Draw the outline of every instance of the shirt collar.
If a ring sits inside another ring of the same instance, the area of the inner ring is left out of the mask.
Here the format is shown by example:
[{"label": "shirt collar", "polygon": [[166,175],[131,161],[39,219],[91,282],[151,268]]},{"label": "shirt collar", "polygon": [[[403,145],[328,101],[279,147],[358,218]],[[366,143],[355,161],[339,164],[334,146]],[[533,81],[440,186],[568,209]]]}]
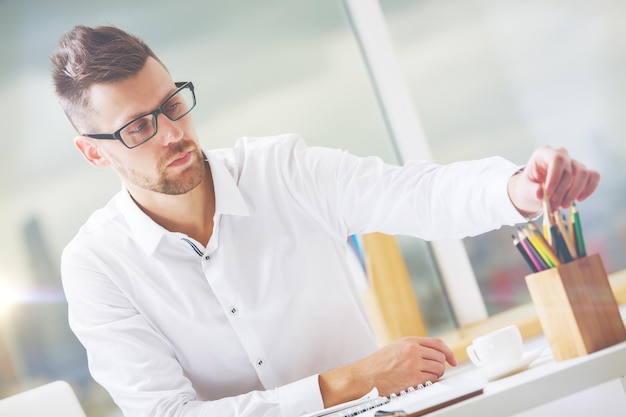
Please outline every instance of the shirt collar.
[{"label": "shirt collar", "polygon": [[249,216],[249,211],[248,206],[235,181],[234,175],[218,157],[210,153],[205,153],[210,166],[213,179],[216,201],[216,216],[222,214]]},{"label": "shirt collar", "polygon": [[[205,154],[211,170],[216,200],[216,206],[214,219],[217,222],[221,214],[248,216],[249,212],[248,206],[239,189],[231,173],[221,159],[206,152]],[[135,239],[148,255],[153,254],[162,238],[168,231],[145,214],[133,200],[125,186],[123,186],[120,196],[120,208],[127,221]]]}]

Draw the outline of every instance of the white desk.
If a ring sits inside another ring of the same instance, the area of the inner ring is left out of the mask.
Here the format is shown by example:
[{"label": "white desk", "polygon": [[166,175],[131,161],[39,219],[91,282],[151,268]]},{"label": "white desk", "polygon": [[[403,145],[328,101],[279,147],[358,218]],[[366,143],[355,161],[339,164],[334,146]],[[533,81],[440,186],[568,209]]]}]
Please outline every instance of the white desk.
[{"label": "white desk", "polygon": [[[428,417],[453,417],[486,416],[500,417],[509,416],[558,399],[612,380],[621,379],[626,396],[626,341],[619,344],[585,356],[555,363],[550,355],[541,357],[526,370],[502,379],[487,383],[483,394],[432,413]],[[452,375],[472,374],[472,369],[469,365],[448,374]]]}]

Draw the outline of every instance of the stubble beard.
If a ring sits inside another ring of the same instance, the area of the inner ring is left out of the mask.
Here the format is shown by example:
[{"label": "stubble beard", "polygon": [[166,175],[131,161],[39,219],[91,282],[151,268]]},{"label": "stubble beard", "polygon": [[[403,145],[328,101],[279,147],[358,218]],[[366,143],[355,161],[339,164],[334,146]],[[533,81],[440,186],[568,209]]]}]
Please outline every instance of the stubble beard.
[{"label": "stubble beard", "polygon": [[192,154],[193,164],[188,167],[182,172],[176,174],[174,178],[168,172],[166,164],[171,160],[171,156],[184,151],[191,142],[185,141],[176,143],[171,146],[171,152],[158,164],[157,168],[158,178],[154,185],[153,191],[169,195],[181,195],[190,191],[199,185],[204,177],[205,173],[205,167],[204,158],[197,146],[193,145]]},{"label": "stubble beard", "polygon": [[[204,158],[202,153],[195,143],[187,140],[183,140],[172,144],[171,143],[169,151],[157,164],[156,177],[151,177],[132,168],[134,167],[127,167],[121,170],[122,175],[129,181],[146,190],[167,195],[182,195],[196,188],[202,181],[205,175],[205,165]],[[193,164],[181,171],[174,173],[169,172],[167,165],[170,163],[173,156],[187,150],[192,152]]]}]

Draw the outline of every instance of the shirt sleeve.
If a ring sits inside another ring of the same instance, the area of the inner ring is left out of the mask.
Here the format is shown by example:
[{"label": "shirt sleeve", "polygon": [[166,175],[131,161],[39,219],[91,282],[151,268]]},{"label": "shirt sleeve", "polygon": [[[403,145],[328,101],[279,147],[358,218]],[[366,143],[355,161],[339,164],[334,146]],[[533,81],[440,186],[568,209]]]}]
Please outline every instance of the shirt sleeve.
[{"label": "shirt sleeve", "polygon": [[466,161],[443,165],[423,160],[409,161],[402,166],[388,164],[377,157],[358,157],[346,151],[317,147],[307,147],[302,140],[296,137],[286,149],[289,154],[282,156],[285,163],[285,175],[296,193],[300,193],[303,199],[316,206],[312,211],[320,213],[324,220],[348,234],[375,232],[409,235],[427,240],[446,238],[462,238],[479,234],[507,225],[525,222],[524,218],[515,208],[508,197],[507,184],[510,178],[520,167],[498,156],[472,161]]},{"label": "shirt sleeve", "polygon": [[69,305],[69,319],[70,327],[87,350],[90,371],[95,380],[106,388],[127,417],[206,417],[210,416],[231,417],[265,416],[270,417],[297,416],[323,408],[317,374],[274,389],[253,391],[241,395],[210,401],[199,400],[191,383],[176,359],[173,346],[139,313],[113,281],[100,271],[97,258],[92,256],[84,247],[69,245],[62,255],[62,272],[64,289]]}]

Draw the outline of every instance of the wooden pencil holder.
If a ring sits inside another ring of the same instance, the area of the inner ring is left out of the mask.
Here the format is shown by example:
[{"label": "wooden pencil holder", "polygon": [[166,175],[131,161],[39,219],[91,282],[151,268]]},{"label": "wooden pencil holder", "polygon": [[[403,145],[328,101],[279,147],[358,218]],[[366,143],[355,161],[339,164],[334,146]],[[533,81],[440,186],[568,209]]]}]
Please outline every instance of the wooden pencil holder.
[{"label": "wooden pencil holder", "polygon": [[555,360],[559,361],[585,355],[619,343],[626,340],[626,329],[623,322],[602,261],[598,254],[586,256],[563,265],[526,276],[526,282],[543,330],[552,350]]}]

